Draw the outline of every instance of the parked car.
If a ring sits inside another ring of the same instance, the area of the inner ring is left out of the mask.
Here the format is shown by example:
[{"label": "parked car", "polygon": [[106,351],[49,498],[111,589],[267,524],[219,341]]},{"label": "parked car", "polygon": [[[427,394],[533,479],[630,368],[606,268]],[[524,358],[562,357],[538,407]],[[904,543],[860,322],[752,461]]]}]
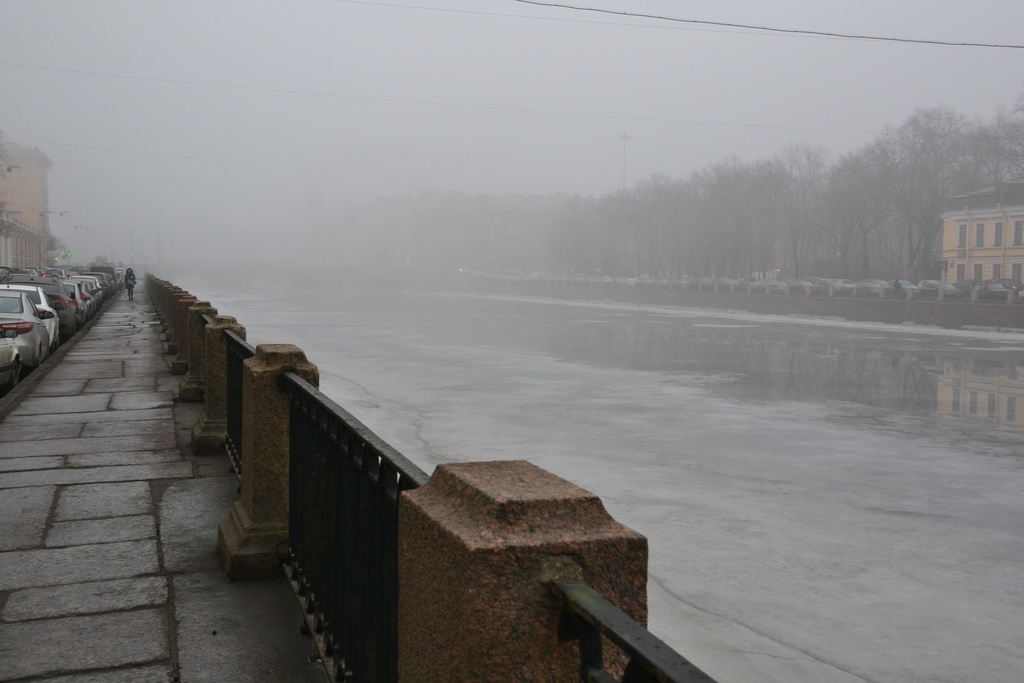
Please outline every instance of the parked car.
[{"label": "parked car", "polygon": [[73,336],[77,329],[75,312],[78,302],[72,296],[72,292],[67,288],[64,280],[23,274],[13,274],[4,282],[12,284],[31,284],[40,286],[46,294],[52,308],[57,312],[59,325],[59,333],[62,343]]},{"label": "parked car", "polygon": [[785,283],[772,279],[756,280],[750,284],[751,292],[757,293],[778,294],[784,294],[787,290]]},{"label": "parked car", "polygon": [[39,311],[32,302],[27,292],[12,290],[0,291],[0,331],[14,330],[17,334],[15,340],[25,369],[35,368],[49,356],[50,341],[44,322],[47,317],[53,317],[50,311]]},{"label": "parked car", "polygon": [[104,272],[96,271],[88,271],[80,274],[97,277],[104,291],[104,300],[110,299],[113,296],[117,289],[112,275]]},{"label": "parked car", "polygon": [[882,291],[890,284],[887,281],[879,279],[866,279],[855,284],[855,291],[858,297],[875,296],[880,296]]},{"label": "parked car", "polygon": [[950,299],[961,298],[965,296],[964,292],[951,283],[935,280],[922,280],[918,285],[918,296],[937,298],[939,290],[943,292],[944,298]]},{"label": "parked car", "polygon": [[784,282],[788,287],[791,294],[801,294],[814,293],[815,289],[814,283],[807,280],[789,279]]},{"label": "parked car", "polygon": [[978,299],[995,300],[1003,301],[1007,300],[1009,294],[1013,291],[1001,282],[997,281],[976,283],[974,287],[978,294]]},{"label": "parked car", "polygon": [[49,341],[50,354],[59,347],[60,341],[59,325],[56,311],[52,306],[43,288],[37,285],[23,284],[1,284],[0,291],[24,291],[28,293],[30,298],[37,309],[50,311],[53,315],[44,319]]},{"label": "parked car", "polygon": [[85,291],[83,283],[67,279],[65,283],[67,287],[71,288],[73,297],[78,304],[75,309],[76,328],[80,328],[85,325],[91,317],[92,309],[88,295]]},{"label": "parked car", "polygon": [[[899,297],[905,297],[908,292],[912,292],[915,296],[918,294],[920,287],[911,281],[900,279],[892,282],[887,285],[887,295]],[[896,283],[899,284],[898,289]]]},{"label": "parked car", "polygon": [[855,284],[853,281],[847,279],[829,278],[822,278],[815,283],[817,287],[824,288],[827,295],[830,286],[834,295],[848,296],[853,294]]},{"label": "parked car", "polygon": [[22,364],[18,347],[15,340],[17,336],[17,330],[5,330],[0,333],[0,397],[4,396],[19,383],[22,370]]},{"label": "parked car", "polygon": [[94,316],[104,301],[104,292],[100,284],[98,279],[92,276],[78,275],[69,277],[69,281],[81,283],[84,287],[85,292],[88,296],[88,301],[90,309],[89,319]]}]

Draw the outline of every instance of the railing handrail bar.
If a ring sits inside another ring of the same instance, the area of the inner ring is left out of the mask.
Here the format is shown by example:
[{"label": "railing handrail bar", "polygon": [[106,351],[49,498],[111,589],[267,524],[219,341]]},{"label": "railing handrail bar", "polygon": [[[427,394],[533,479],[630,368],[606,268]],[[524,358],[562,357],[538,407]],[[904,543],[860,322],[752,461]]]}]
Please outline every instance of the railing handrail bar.
[{"label": "railing handrail bar", "polygon": [[315,387],[294,372],[285,372],[282,376],[282,381],[291,383],[298,389],[306,393],[345,424],[369,446],[390,463],[398,472],[403,480],[413,483],[418,487],[428,483],[429,475],[385,441],[357,418]]},{"label": "railing handrail bar", "polygon": [[565,579],[554,579],[548,585],[563,601],[563,606],[605,636],[622,650],[656,680],[662,683],[715,683],[711,677],[680,655],[671,647],[587,585],[575,580]]},{"label": "railing handrail bar", "polygon": [[231,330],[225,330],[225,334],[228,339],[241,347],[252,355],[255,355],[256,349],[244,339]]}]

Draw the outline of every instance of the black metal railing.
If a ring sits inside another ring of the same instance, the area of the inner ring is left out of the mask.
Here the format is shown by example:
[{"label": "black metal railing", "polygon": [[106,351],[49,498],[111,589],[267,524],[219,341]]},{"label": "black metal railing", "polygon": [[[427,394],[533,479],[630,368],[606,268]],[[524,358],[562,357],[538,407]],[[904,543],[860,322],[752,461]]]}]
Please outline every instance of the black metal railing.
[{"label": "black metal railing", "polygon": [[614,683],[616,679],[605,670],[602,636],[616,645],[629,658],[621,683],[714,683],[714,680],[592,589],[578,581],[566,580],[555,580],[549,583],[550,588],[562,601],[562,611],[559,627],[559,638],[564,641],[575,640],[579,642],[581,681],[598,683]]},{"label": "black metal railing", "polygon": [[225,446],[234,471],[240,478],[242,470],[242,426],[244,410],[242,384],[242,362],[255,355],[255,348],[229,329],[225,332],[226,342],[226,420],[227,424]]},{"label": "black metal railing", "polygon": [[289,559],[291,577],[322,640],[326,657],[332,658],[336,681],[397,681],[398,493],[425,485],[429,476],[320,391],[294,373],[284,373],[282,382],[290,398]]}]

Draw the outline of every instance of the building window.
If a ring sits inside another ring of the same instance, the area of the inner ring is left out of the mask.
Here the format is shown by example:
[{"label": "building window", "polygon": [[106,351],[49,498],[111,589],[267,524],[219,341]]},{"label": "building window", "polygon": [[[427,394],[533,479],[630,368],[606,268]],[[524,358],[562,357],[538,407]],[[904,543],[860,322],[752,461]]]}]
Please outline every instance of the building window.
[{"label": "building window", "polygon": [[[966,223],[959,225],[958,238],[958,248],[966,248],[967,244],[967,235],[968,227]],[[1024,226],[1023,224],[1021,229],[1022,235],[1022,239],[1024,239]],[[1024,224],[1024,222],[1020,223]]]},{"label": "building window", "polygon": [[987,396],[987,418],[991,420],[995,420],[996,416],[996,394],[989,393]]},{"label": "building window", "polygon": [[983,282],[983,264],[973,264],[973,280],[976,282]]},{"label": "building window", "polygon": [[1014,263],[1011,267],[1011,275],[1012,279],[1016,282],[1021,282],[1024,275],[1024,264],[1020,263]]},{"label": "building window", "polygon": [[1001,278],[1001,264],[992,264],[992,278],[990,279],[996,280]]},{"label": "building window", "polygon": [[1024,220],[1019,220],[1014,222],[1014,230],[1013,245],[1024,245]]},{"label": "building window", "polygon": [[1003,240],[1003,222],[995,222],[994,227],[993,246],[997,247],[1002,246]]},{"label": "building window", "polygon": [[984,247],[985,223],[976,223],[976,237],[974,247]]},{"label": "building window", "polygon": [[964,281],[966,278],[966,264],[956,264],[956,281]]},{"label": "building window", "polygon": [[969,391],[969,398],[968,413],[971,415],[978,415],[978,392],[974,391]]},{"label": "building window", "polygon": [[952,400],[951,411],[952,413],[959,414],[961,410],[961,391],[958,389],[952,389]]},{"label": "building window", "polygon": [[1008,396],[1006,399],[1005,421],[1009,422],[1016,422],[1016,397]]}]

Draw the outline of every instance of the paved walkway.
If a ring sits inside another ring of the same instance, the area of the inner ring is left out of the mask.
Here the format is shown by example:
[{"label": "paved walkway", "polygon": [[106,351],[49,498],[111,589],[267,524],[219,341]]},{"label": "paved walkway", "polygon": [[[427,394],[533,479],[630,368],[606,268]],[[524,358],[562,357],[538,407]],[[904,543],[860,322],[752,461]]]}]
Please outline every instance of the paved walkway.
[{"label": "paved walkway", "polygon": [[199,405],[175,403],[180,377],[169,375],[169,357],[163,354],[156,314],[143,287],[131,302],[123,292],[104,313],[0,403],[0,681],[59,681],[63,683],[233,682],[258,681],[322,683],[326,678],[310,639],[298,633],[303,617],[284,579],[231,583],[220,572],[214,554],[217,526],[236,497],[237,482],[224,457],[192,457],[188,445],[190,429],[199,416]]}]

